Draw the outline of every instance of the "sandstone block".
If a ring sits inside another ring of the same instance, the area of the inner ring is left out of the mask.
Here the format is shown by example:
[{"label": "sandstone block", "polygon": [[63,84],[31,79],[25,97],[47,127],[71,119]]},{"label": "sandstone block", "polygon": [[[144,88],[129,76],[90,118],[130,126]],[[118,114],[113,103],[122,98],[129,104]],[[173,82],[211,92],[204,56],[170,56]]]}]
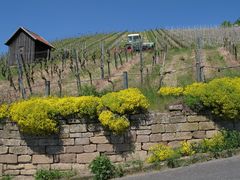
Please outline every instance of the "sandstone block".
[{"label": "sandstone block", "polygon": [[169,107],[169,111],[182,111],[183,109],[183,105],[182,104],[179,104],[175,105],[170,105]]},{"label": "sandstone block", "polygon": [[138,135],[137,138],[137,142],[140,142],[138,143],[143,142],[149,142],[150,141],[150,137],[147,135]]},{"label": "sandstone block", "polygon": [[179,123],[177,128],[179,132],[180,131],[194,131],[198,130],[198,123]]},{"label": "sandstone block", "polygon": [[137,130],[137,135],[147,135],[151,134],[151,130]]},{"label": "sandstone block", "polygon": [[176,134],[174,133],[163,133],[162,136],[162,141],[171,141],[175,140],[175,138]]},{"label": "sandstone block", "polygon": [[87,130],[90,132],[95,132],[104,130],[103,129],[103,128],[101,124],[102,123],[96,123],[94,124],[90,124],[87,126]]},{"label": "sandstone block", "polygon": [[124,134],[124,142],[127,143],[131,143],[136,141],[137,135],[136,131],[130,131],[132,132],[128,132]]},{"label": "sandstone block", "polygon": [[42,146],[49,146],[54,145],[52,146],[56,145],[54,146],[59,145],[60,145],[60,142],[58,138],[51,138],[47,139],[40,139],[39,141],[39,145]]},{"label": "sandstone block", "polygon": [[53,156],[39,155],[33,155],[32,158],[32,163],[35,164],[42,164],[53,163]]},{"label": "sandstone block", "polygon": [[51,169],[64,170],[71,170],[72,168],[72,164],[66,163],[60,163],[56,164],[51,164]]},{"label": "sandstone block", "polygon": [[75,144],[78,145],[86,145],[90,144],[89,138],[76,138],[75,140]]},{"label": "sandstone block", "polygon": [[177,124],[166,124],[165,127],[165,132],[176,132],[177,130]]},{"label": "sandstone block", "polygon": [[174,148],[180,147],[181,145],[181,141],[172,141],[168,143],[168,146],[170,146]]},{"label": "sandstone block", "polygon": [[75,163],[76,161],[76,154],[61,154],[59,155],[60,163]]},{"label": "sandstone block", "polygon": [[142,146],[142,150],[144,150],[148,151],[149,149],[150,148],[155,145],[159,143],[143,143]]},{"label": "sandstone block", "polygon": [[162,139],[162,135],[160,134],[151,134],[150,137],[150,141],[153,142],[160,142]]},{"label": "sandstone block", "polygon": [[100,152],[112,152],[113,150],[113,145],[111,144],[98,144],[97,147],[97,151]]},{"label": "sandstone block", "polygon": [[186,122],[186,117],[182,115],[177,116],[179,115],[175,116],[170,116],[170,123],[177,123]]},{"label": "sandstone block", "polygon": [[5,146],[1,146],[0,149],[0,154],[4,154],[8,153],[8,147]]},{"label": "sandstone block", "polygon": [[38,164],[37,167],[37,169],[41,169],[48,170],[50,169],[50,164]]},{"label": "sandstone block", "polygon": [[137,151],[133,153],[128,155],[126,158],[126,161],[135,160],[139,160],[144,161],[147,157],[147,151]]},{"label": "sandstone block", "polygon": [[168,124],[169,122],[169,117],[170,117],[168,113],[155,113],[153,117],[152,116],[153,120],[153,124]]},{"label": "sandstone block", "polygon": [[28,170],[21,170],[20,173],[22,175],[33,175],[37,172],[36,171],[35,169],[32,169]]},{"label": "sandstone block", "polygon": [[4,173],[6,175],[19,175],[20,174],[20,170],[5,170]]},{"label": "sandstone block", "polygon": [[218,131],[216,130],[209,130],[211,131],[206,131],[206,138],[212,138],[214,135],[218,133]]},{"label": "sandstone block", "polygon": [[190,132],[177,132],[175,138],[177,140],[187,140],[192,138],[192,133]]},{"label": "sandstone block", "polygon": [[86,133],[81,133],[81,137],[84,138],[89,138],[94,136],[93,132],[84,132]]},{"label": "sandstone block", "polygon": [[115,144],[119,144],[124,142],[124,136],[116,135],[111,135],[110,139],[111,137],[111,143]]},{"label": "sandstone block", "polygon": [[104,136],[101,136],[97,137],[92,137],[90,138],[90,142],[96,144],[101,144],[108,143],[109,142],[107,138]]},{"label": "sandstone block", "polygon": [[98,149],[97,148],[96,144],[92,144],[88,145],[85,145],[83,146],[84,152],[94,152]]},{"label": "sandstone block", "polygon": [[114,152],[120,152],[129,151],[134,149],[134,146],[131,146],[131,144],[116,144],[114,147]]},{"label": "sandstone block", "polygon": [[201,122],[208,121],[208,120],[205,116],[201,116],[197,115],[199,116],[188,116],[187,119],[188,122]]},{"label": "sandstone block", "polygon": [[63,153],[63,147],[61,146],[47,146],[46,149],[46,153],[49,154],[58,154]]},{"label": "sandstone block", "polygon": [[31,162],[32,157],[29,155],[22,155],[18,156],[18,162],[20,163],[24,163]]},{"label": "sandstone block", "polygon": [[114,163],[117,162],[123,162],[125,158],[123,156],[119,155],[112,155],[108,156],[112,163],[113,161]]},{"label": "sandstone block", "polygon": [[24,165],[22,164],[18,164],[16,165],[7,165],[7,168],[5,169],[10,170],[17,170],[24,169]]},{"label": "sandstone block", "polygon": [[74,125],[70,125],[69,128],[70,132],[73,133],[71,132],[76,133],[87,132],[87,129],[86,124],[72,124]]},{"label": "sandstone block", "polygon": [[30,154],[28,155],[33,154],[33,152],[29,147],[25,146],[18,146],[16,147],[10,147],[9,149],[9,153],[14,154],[23,154],[21,155],[26,154]]},{"label": "sandstone block", "polygon": [[140,151],[142,146],[142,143],[135,143],[134,145],[135,149],[133,150],[137,151]]},{"label": "sandstone block", "polygon": [[84,150],[82,145],[77,145],[79,146],[66,146],[65,148],[65,152],[68,153],[82,153],[83,151]]},{"label": "sandstone block", "polygon": [[17,139],[4,139],[2,140],[4,145],[7,146],[20,146],[20,144],[21,140]]},{"label": "sandstone block", "polygon": [[88,153],[78,154],[77,157],[77,163],[81,164],[85,164],[89,163],[98,156],[100,155],[99,152],[95,152],[93,153]]},{"label": "sandstone block", "polygon": [[151,126],[152,131],[153,135],[154,133],[158,133],[165,132],[165,129],[163,124],[156,124]]},{"label": "sandstone block", "polygon": [[36,169],[36,166],[32,164],[24,164],[24,169],[28,170],[32,169]]},{"label": "sandstone block", "polygon": [[17,162],[17,155],[7,154],[5,155],[0,155],[0,163],[12,164],[16,164]]},{"label": "sandstone block", "polygon": [[211,130],[215,129],[215,127],[214,122],[199,122],[199,130]]},{"label": "sandstone block", "polygon": [[199,139],[203,139],[206,138],[206,135],[205,131],[194,131],[193,134],[193,138]]},{"label": "sandstone block", "polygon": [[67,146],[69,146],[74,145],[74,139],[72,138],[73,139],[67,138],[69,139],[62,139],[62,145]]}]

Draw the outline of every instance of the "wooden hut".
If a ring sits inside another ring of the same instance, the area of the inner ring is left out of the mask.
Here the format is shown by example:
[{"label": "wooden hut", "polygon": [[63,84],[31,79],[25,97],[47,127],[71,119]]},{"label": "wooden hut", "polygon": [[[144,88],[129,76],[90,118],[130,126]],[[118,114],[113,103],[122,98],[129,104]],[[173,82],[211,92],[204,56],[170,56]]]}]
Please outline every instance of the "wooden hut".
[{"label": "wooden hut", "polygon": [[46,58],[50,56],[50,53],[52,49],[54,49],[53,45],[52,45],[42,37],[37,34],[26,29],[27,28],[20,27],[10,38],[5,44],[5,45],[9,46],[9,65],[13,65],[17,64],[17,56],[18,58],[21,52],[21,54],[23,58],[26,63],[31,63],[37,60],[38,59]]}]

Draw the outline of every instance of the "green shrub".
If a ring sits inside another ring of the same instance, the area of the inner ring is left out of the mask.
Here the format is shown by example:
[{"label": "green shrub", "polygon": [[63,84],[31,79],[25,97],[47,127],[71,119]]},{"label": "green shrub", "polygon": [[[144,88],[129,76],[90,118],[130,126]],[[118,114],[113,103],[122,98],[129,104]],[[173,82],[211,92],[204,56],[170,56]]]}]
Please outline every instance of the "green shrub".
[{"label": "green shrub", "polygon": [[84,96],[99,96],[100,94],[97,90],[95,86],[87,85],[85,85],[81,87],[81,95]]},{"label": "green shrub", "polygon": [[13,176],[9,175],[5,175],[0,179],[3,180],[12,180],[13,178]]},{"label": "green shrub", "polygon": [[240,140],[239,142],[240,136],[240,132],[236,131],[228,130],[223,130],[221,131],[213,136],[213,137],[209,139],[205,139],[200,142],[200,143],[193,145],[193,149],[197,152],[209,152],[216,153],[221,152],[221,151],[230,149],[239,148],[240,146]]},{"label": "green shrub", "polygon": [[89,167],[91,171],[95,176],[94,177],[95,180],[107,180],[112,178],[115,177],[116,173],[116,169],[114,165],[111,162],[109,158],[104,155],[96,157],[90,164]]},{"label": "green shrub", "polygon": [[57,170],[46,170],[40,169],[39,171],[38,169],[35,175],[35,179],[38,180],[57,180],[63,178],[69,178],[75,175],[73,172],[69,171],[64,172]]}]

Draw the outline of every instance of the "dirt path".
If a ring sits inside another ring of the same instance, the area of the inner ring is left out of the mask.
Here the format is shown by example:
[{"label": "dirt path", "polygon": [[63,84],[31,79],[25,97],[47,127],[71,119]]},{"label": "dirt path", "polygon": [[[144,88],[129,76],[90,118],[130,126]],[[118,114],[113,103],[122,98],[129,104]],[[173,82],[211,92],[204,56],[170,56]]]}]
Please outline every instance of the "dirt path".
[{"label": "dirt path", "polygon": [[[193,66],[192,59],[195,56],[189,56],[187,53],[183,52],[185,53],[180,53],[176,55],[173,56],[171,60],[166,60],[166,62],[164,70],[166,73],[163,80],[163,84],[167,86],[171,86],[175,87],[178,86],[178,77],[183,75],[188,71],[187,67]],[[191,61],[191,63],[188,62]]]}]

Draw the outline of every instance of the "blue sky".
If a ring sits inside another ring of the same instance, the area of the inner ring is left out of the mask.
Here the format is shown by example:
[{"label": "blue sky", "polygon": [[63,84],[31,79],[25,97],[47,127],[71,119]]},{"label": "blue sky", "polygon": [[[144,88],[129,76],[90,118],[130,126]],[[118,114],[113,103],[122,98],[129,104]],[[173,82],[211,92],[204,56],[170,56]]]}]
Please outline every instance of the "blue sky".
[{"label": "blue sky", "polygon": [[23,26],[39,34],[48,40],[62,39],[68,37],[77,36],[88,33],[100,32],[123,31],[123,30],[136,31],[160,27],[186,27],[212,25],[218,25],[224,20],[228,20],[233,21],[240,17],[239,10],[240,4],[240,0],[153,0],[2,0],[0,3],[1,10],[0,11],[0,53],[4,52],[8,49],[4,44],[5,42],[19,26]]}]

